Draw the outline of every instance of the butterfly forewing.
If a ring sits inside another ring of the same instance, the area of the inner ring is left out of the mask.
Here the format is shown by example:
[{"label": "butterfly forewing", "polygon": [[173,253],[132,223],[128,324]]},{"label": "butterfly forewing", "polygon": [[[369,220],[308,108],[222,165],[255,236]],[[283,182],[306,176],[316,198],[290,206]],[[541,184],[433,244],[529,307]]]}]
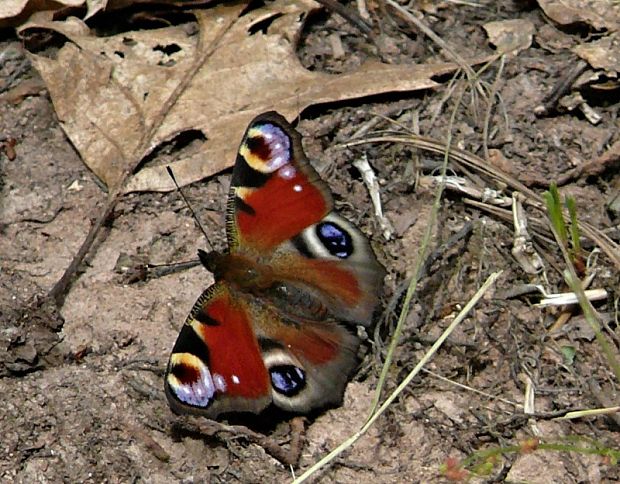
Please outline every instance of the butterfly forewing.
[{"label": "butterfly forewing", "polygon": [[271,112],[258,116],[247,129],[241,144],[233,171],[228,213],[229,221],[227,225],[232,252],[238,248],[262,251],[267,254],[284,242],[289,240],[308,227],[318,222],[333,209],[333,201],[328,188],[307,161],[302,149],[300,136],[279,114]]}]

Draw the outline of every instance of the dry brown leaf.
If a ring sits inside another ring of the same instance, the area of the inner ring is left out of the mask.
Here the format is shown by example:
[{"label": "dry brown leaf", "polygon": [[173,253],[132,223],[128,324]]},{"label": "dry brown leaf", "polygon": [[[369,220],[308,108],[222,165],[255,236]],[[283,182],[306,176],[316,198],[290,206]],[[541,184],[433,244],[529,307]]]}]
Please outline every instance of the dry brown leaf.
[{"label": "dry brown leaf", "polygon": [[620,73],[620,35],[616,34],[612,34],[595,41],[587,43],[583,43],[573,48],[573,51],[580,57],[589,63],[593,67],[597,69],[603,69],[617,73]]},{"label": "dry brown leaf", "polygon": [[[234,21],[213,54],[200,69],[157,129],[148,151],[188,130],[200,130],[207,140],[197,153],[171,164],[180,184],[185,185],[218,172],[234,163],[238,143],[248,122],[258,113],[275,109],[291,120],[310,105],[363,97],[380,93],[424,89],[436,86],[433,76],[457,69],[455,64],[419,65],[404,66],[368,62],[352,73],[337,75],[309,71],[301,65],[295,53],[296,40],[303,26],[303,20],[317,4],[308,0],[295,0],[271,5],[239,17],[240,6],[214,8],[198,15],[199,27],[203,35],[213,37],[223,23]],[[80,20],[70,19],[63,22],[32,22],[22,28],[47,28],[61,33],[69,39],[54,59],[33,55],[33,62],[46,83],[62,126],[88,166],[110,187],[117,183],[124,168],[134,156],[140,140],[157,117],[162,106],[199,55],[197,37],[182,26],[146,31],[127,32],[111,37],[99,38],[92,35]],[[137,173],[129,183],[128,191],[170,191],[173,186],[164,166],[150,166]],[[252,29],[259,23],[266,31]],[[204,41],[203,50],[209,47],[211,41]]]},{"label": "dry brown leaf", "polygon": [[606,29],[610,31],[617,31],[620,27],[620,3],[611,1],[589,0],[538,0],[538,3],[546,15],[554,22],[563,26],[569,26],[577,24],[586,24],[597,30]]},{"label": "dry brown leaf", "polygon": [[497,48],[498,52],[505,54],[512,52],[516,53],[531,46],[532,41],[535,30],[533,23],[526,19],[513,19],[507,20],[489,22],[483,25],[491,43]]},{"label": "dry brown leaf", "polygon": [[84,7],[86,9],[84,20],[88,19],[101,11],[118,9],[126,7],[133,4],[144,3],[150,3],[184,6],[209,3],[213,0],[96,0],[0,0],[0,27],[16,26],[20,25],[33,14],[46,11],[51,12],[57,11],[68,8]]},{"label": "dry brown leaf", "polygon": [[17,25],[30,16],[33,12],[70,7],[76,7],[84,4],[86,0],[0,0],[0,27],[4,27]]}]

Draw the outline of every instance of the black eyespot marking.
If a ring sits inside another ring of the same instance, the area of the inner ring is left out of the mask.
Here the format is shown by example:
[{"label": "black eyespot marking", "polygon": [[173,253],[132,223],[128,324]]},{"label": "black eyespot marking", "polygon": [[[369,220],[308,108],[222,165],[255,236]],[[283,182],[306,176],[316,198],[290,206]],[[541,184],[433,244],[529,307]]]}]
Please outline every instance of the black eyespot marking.
[{"label": "black eyespot marking", "polygon": [[267,142],[263,136],[255,136],[246,138],[246,144],[248,148],[253,154],[259,158],[264,161],[268,161],[272,157],[271,149],[271,145]]},{"label": "black eyespot marking", "polygon": [[283,347],[282,343],[275,341],[275,340],[263,337],[258,337],[257,339],[260,348],[262,352],[268,352],[272,350],[280,349],[284,348]]},{"label": "black eyespot marking", "polygon": [[305,373],[302,369],[292,365],[278,365],[270,368],[271,383],[274,389],[279,393],[289,397],[299,394],[306,387],[306,380]]},{"label": "black eyespot marking", "polygon": [[252,188],[257,188],[263,186],[269,178],[271,174],[265,173],[261,173],[251,168],[247,163],[244,157],[240,154],[238,154],[233,173],[231,183],[232,186],[238,186]]},{"label": "black eyespot marking", "polygon": [[327,221],[320,223],[316,226],[316,235],[330,254],[343,259],[350,257],[353,253],[353,242],[349,233],[334,222]]}]

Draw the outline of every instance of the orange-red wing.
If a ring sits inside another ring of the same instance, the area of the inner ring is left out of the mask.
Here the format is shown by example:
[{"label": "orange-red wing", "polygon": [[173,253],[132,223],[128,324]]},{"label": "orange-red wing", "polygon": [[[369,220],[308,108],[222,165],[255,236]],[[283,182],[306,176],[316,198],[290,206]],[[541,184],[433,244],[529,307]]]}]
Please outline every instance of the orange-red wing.
[{"label": "orange-red wing", "polygon": [[298,234],[304,229],[320,221],[333,208],[333,201],[328,188],[308,162],[301,146],[300,136],[283,117],[276,113],[272,112],[258,116],[248,127],[241,144],[233,171],[227,226],[230,246],[233,252],[238,245],[267,252]]},{"label": "orange-red wing", "polygon": [[269,378],[249,316],[243,304],[236,300],[224,284],[216,284],[205,291],[196,303],[179,335],[172,352],[166,375],[166,393],[173,408],[213,416],[225,411],[259,411],[271,402]]}]

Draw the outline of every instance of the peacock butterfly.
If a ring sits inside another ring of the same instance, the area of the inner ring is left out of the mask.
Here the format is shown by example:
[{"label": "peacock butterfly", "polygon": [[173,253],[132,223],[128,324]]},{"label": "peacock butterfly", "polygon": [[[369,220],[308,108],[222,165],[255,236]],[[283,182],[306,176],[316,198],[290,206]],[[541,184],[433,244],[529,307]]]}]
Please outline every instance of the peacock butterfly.
[{"label": "peacock butterfly", "polygon": [[369,327],[385,272],[362,233],[334,210],[334,203],[329,189],[309,163],[303,151],[299,133],[277,112],[267,112],[256,117],[249,125],[242,140],[233,170],[226,217],[228,251],[224,253],[199,251],[200,261],[214,276],[215,283],[203,292],[194,305],[174,345],[165,376],[165,391],[171,408],[178,413],[194,413],[214,418],[223,413],[244,412],[259,413],[272,404],[285,411],[301,413],[341,402],[347,380],[355,366],[360,342],[355,331],[357,324]]}]

